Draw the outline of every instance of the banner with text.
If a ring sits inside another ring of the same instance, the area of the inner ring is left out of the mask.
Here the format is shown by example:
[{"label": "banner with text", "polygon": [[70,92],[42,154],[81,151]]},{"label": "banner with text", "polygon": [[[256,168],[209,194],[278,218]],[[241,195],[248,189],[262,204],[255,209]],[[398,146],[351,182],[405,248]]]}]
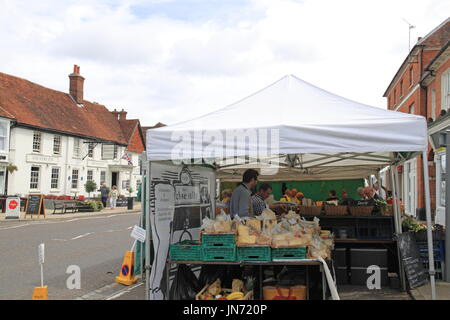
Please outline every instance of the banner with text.
[{"label": "banner with text", "polygon": [[[152,264],[150,279],[150,300],[157,300],[169,299],[169,292],[176,269],[166,270],[170,244],[186,240],[199,240],[201,223],[204,218],[213,216],[213,204],[215,196],[215,173],[213,169],[194,166],[179,166],[156,163],[151,163],[150,205],[150,221],[155,255]],[[193,271],[198,271],[198,265]]]}]

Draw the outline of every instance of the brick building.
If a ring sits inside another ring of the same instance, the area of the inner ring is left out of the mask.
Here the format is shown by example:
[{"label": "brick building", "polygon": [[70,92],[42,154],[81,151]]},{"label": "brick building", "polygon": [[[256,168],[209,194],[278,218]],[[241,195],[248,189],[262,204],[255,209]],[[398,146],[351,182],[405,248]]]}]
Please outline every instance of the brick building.
[{"label": "brick building", "polygon": [[[450,38],[450,17],[424,37],[420,38],[409,53],[394,76],[384,94],[387,99],[387,105],[389,110],[422,115],[427,118],[436,119],[440,113],[441,108],[437,101],[441,96],[441,89],[437,90],[437,86],[441,85],[441,80],[436,78],[437,72],[432,68],[439,68],[439,75],[445,74],[449,66],[441,61],[447,45]],[[422,157],[418,156],[406,162],[399,168],[400,180],[400,192],[407,214],[416,216],[418,212],[424,212],[425,204],[423,180]],[[430,172],[430,181],[431,203],[432,210],[436,210],[436,168],[435,149],[432,142],[429,146],[428,160]],[[440,61],[441,66],[437,67],[436,61]]]}]

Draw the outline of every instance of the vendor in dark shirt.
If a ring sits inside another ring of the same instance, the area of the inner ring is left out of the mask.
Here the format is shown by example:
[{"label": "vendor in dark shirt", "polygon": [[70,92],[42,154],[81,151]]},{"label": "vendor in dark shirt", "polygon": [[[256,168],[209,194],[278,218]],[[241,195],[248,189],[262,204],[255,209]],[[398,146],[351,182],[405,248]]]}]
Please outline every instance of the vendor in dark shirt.
[{"label": "vendor in dark shirt", "polygon": [[348,197],[348,193],[345,189],[341,190],[342,198],[342,200],[340,202],[341,205],[352,205],[354,201],[354,199]]},{"label": "vendor in dark shirt", "polygon": [[335,201],[335,200],[339,201],[339,199],[336,195],[336,191],[334,190],[330,190],[329,193],[329,197],[325,200],[328,201]]}]

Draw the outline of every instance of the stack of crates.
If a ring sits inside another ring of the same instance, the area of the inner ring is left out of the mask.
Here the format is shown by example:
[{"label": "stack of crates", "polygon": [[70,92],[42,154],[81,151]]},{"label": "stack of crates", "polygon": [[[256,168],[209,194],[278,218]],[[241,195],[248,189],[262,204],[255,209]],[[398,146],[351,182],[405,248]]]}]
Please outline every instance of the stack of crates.
[{"label": "stack of crates", "polygon": [[263,245],[259,246],[238,246],[237,249],[237,260],[240,261],[271,261],[271,247],[267,246],[261,246]]},{"label": "stack of crates", "polygon": [[171,260],[192,261],[202,261],[202,247],[200,241],[185,240],[180,242],[170,245],[169,254]]},{"label": "stack of crates", "polygon": [[306,247],[294,247],[290,248],[272,248],[271,250],[272,260],[289,260],[302,259],[306,259],[307,257],[307,252]]},{"label": "stack of crates", "polygon": [[[433,243],[434,262],[436,275],[435,273],[436,279],[442,280],[444,279],[444,275],[445,249],[444,251],[445,241],[443,240],[434,240]],[[419,251],[420,257],[425,269],[427,270],[429,269],[428,252],[428,246],[427,241],[416,241]]]},{"label": "stack of crates", "polygon": [[202,253],[203,261],[227,261],[229,262],[237,260],[236,239],[236,235],[234,233],[212,234],[202,233]]}]

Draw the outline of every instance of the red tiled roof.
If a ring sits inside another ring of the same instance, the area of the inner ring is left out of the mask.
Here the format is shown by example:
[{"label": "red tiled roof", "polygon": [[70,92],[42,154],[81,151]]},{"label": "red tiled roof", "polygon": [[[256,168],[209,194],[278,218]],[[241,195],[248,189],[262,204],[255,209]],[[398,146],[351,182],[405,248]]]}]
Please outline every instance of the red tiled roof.
[{"label": "red tiled roof", "polygon": [[19,125],[24,125],[76,135],[108,141],[115,142],[119,144],[126,145],[128,141],[122,132],[121,126],[116,118],[105,106],[84,100],[82,108],[78,106],[69,94],[47,88],[26,80],[0,72],[0,115],[7,114],[15,118]]},{"label": "red tiled roof", "polygon": [[135,119],[128,120],[119,120],[119,122],[128,145],[127,150],[131,152],[142,153],[145,149],[145,145],[139,122],[139,120]]}]

